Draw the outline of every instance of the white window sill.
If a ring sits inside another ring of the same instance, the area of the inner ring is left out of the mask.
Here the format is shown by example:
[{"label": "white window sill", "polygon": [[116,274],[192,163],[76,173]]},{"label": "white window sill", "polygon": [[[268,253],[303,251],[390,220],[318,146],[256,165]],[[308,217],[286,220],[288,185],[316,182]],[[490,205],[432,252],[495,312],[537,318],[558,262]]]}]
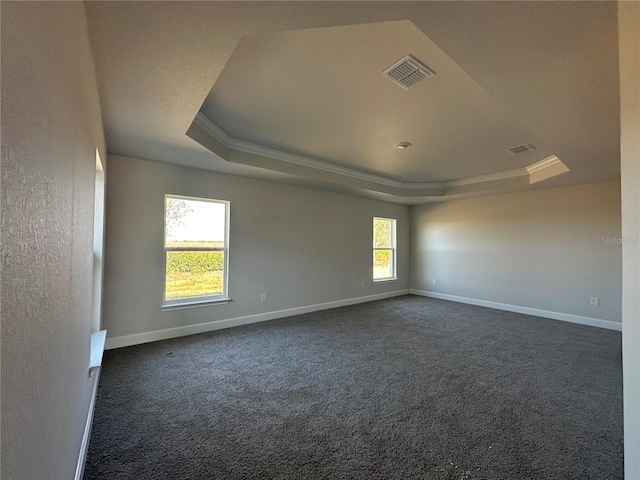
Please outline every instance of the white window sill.
[{"label": "white window sill", "polygon": [[90,345],[90,355],[89,376],[93,376],[94,371],[101,366],[102,359],[105,346],[107,330],[102,330],[91,334]]},{"label": "white window sill", "polygon": [[185,309],[206,307],[214,305],[227,304],[233,300],[230,298],[220,298],[216,299],[209,299],[203,300],[187,301],[176,303],[170,303],[161,305],[160,308],[163,311],[168,311]]},{"label": "white window sill", "polygon": [[397,281],[398,279],[394,277],[395,278],[389,278],[379,279],[373,280],[373,283],[384,283]]}]

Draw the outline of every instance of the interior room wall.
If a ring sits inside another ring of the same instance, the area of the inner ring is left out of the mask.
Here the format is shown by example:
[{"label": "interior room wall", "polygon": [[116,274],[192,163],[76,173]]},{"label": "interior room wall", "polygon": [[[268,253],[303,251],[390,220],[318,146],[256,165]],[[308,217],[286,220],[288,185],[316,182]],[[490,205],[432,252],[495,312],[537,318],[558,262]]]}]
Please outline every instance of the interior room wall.
[{"label": "interior room wall", "polygon": [[[177,166],[110,155],[107,177],[104,328],[108,329],[108,346],[114,346],[113,338],[273,312],[401,291],[409,289],[409,207],[401,205]],[[170,194],[226,200],[230,201],[230,231],[229,304],[161,312],[164,271],[163,233],[165,194]],[[398,281],[373,284],[372,280],[372,216],[397,218]],[[261,302],[261,293],[267,293],[267,302]]]},{"label": "interior room wall", "polygon": [[74,479],[94,380],[88,376],[90,347],[92,296],[94,179],[96,148],[105,154],[99,101],[83,2],[1,2],[2,76],[2,161],[1,175],[2,315],[2,394],[2,479]]},{"label": "interior room wall", "polygon": [[[548,189],[422,205],[413,208],[411,224],[412,245],[411,288],[424,291],[614,322],[621,322],[621,244],[620,181],[610,181],[583,185]],[[591,297],[599,297],[599,306],[591,306]]]},{"label": "interior room wall", "polygon": [[640,3],[631,1],[618,2],[621,109],[621,147],[623,250],[623,358],[625,479],[640,479],[640,377],[638,373],[640,369],[640,117],[640,55],[638,47],[640,43]]}]

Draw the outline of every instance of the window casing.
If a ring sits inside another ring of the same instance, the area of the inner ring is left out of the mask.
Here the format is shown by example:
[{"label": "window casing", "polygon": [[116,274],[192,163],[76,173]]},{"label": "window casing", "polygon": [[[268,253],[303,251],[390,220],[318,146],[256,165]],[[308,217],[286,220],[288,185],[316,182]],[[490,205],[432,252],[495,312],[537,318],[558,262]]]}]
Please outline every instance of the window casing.
[{"label": "window casing", "polygon": [[396,264],[396,219],[377,217],[373,217],[373,281],[376,282],[388,281],[397,279]]},{"label": "window casing", "polygon": [[230,205],[228,201],[166,194],[165,199],[165,226],[164,241],[165,275],[163,298],[163,307],[176,307],[229,301],[228,290],[229,240],[229,215]]},{"label": "window casing", "polygon": [[94,213],[93,244],[93,282],[91,332],[97,332],[101,330],[103,282],[104,224],[105,174],[98,148],[95,149],[95,172]]}]

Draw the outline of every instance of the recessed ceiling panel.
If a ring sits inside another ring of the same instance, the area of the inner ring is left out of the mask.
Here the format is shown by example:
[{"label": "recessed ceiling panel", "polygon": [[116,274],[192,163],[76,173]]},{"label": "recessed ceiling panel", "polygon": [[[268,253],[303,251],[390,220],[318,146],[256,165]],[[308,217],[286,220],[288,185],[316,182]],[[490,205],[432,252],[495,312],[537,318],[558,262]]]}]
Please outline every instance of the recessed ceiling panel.
[{"label": "recessed ceiling panel", "polygon": [[[441,182],[492,174],[524,167],[554,154],[522,126],[517,120],[409,20],[391,22],[291,31],[244,37],[240,41],[201,108],[201,112],[232,138],[401,182]],[[437,74],[409,90],[399,88],[381,74],[408,54]],[[506,149],[525,143],[536,144],[536,150],[515,156]],[[411,142],[411,149],[397,149],[400,142]]]}]

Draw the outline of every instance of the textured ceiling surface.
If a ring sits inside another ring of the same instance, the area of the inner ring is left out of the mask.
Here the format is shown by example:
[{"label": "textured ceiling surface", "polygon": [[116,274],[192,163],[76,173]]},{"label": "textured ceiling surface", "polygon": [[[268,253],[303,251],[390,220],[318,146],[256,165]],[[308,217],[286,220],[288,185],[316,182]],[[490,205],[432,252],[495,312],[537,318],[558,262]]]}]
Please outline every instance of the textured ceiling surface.
[{"label": "textured ceiling surface", "polygon": [[[369,187],[362,182],[252,155],[211,148],[185,135],[200,110],[230,136],[237,139],[404,182],[449,181],[524,167],[554,153],[571,171],[537,183],[522,182],[488,185],[482,192],[564,185],[611,179],[619,176],[619,110],[616,2],[481,2],[88,2],[86,6],[109,153],[136,157],[415,204],[430,198],[425,192],[400,197],[393,191]],[[380,76],[381,71],[410,52],[436,71],[436,76],[407,92]],[[524,141],[533,143],[540,150],[515,157],[503,149]],[[375,72],[359,85],[350,60],[361,70]],[[392,147],[405,139],[415,146],[402,152]]]},{"label": "textured ceiling surface", "polygon": [[[528,165],[553,154],[519,124],[518,119],[509,113],[408,20],[343,27],[322,28],[244,37],[237,46],[202,107],[203,114],[234,138],[406,182],[444,181],[489,174]],[[437,74],[408,92],[380,74],[403,57],[409,52]],[[528,142],[535,144],[537,151],[515,156],[505,148]],[[410,142],[412,147],[401,151],[395,147],[402,141]]]}]

